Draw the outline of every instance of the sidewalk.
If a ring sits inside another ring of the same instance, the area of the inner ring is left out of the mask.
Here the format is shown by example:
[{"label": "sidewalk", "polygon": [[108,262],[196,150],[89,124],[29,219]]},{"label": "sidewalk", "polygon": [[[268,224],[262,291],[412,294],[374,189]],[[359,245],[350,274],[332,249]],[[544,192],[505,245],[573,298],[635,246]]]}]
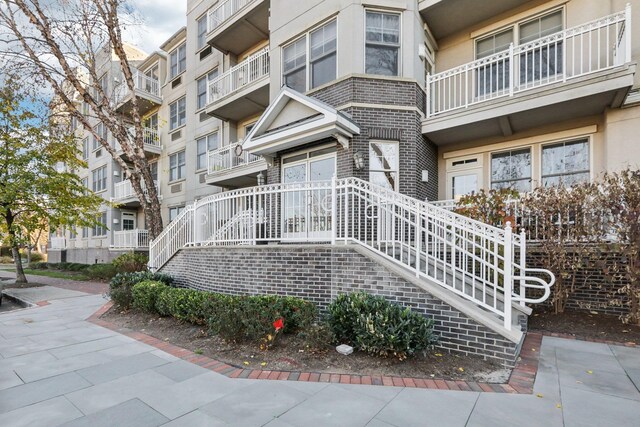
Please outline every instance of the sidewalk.
[{"label": "sidewalk", "polygon": [[[33,275],[27,275],[27,279],[29,283],[48,285],[66,289],[78,291],[91,294],[103,294],[107,292],[109,288],[108,283],[104,282],[81,281],[77,281],[58,278],[53,278],[45,276]],[[15,273],[10,271],[0,269],[0,280],[15,279]]]},{"label": "sidewalk", "polygon": [[640,417],[640,349],[544,337],[543,341],[533,395],[519,395],[340,384],[231,379],[176,358],[158,349],[85,321],[106,302],[101,296],[60,290],[54,291],[43,288],[29,288],[31,298],[38,300],[37,289],[48,292],[49,305],[0,314],[0,425],[5,426],[173,426],[373,426],[587,426],[636,425]]}]

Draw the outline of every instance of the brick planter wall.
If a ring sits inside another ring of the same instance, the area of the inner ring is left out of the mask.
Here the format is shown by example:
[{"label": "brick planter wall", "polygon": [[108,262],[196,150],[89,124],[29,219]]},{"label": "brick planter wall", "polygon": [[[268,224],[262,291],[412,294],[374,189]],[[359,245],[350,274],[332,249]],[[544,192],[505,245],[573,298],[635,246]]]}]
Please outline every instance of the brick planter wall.
[{"label": "brick planter wall", "polygon": [[185,248],[178,253],[160,270],[175,278],[178,285],[202,290],[239,295],[272,294],[294,296],[316,303],[322,312],[338,294],[363,290],[408,307],[434,319],[435,331],[440,337],[439,347],[456,353],[477,355],[496,360],[505,366],[513,367],[519,351],[517,345],[445,303],[348,246],[312,245],[281,245],[277,246]]}]

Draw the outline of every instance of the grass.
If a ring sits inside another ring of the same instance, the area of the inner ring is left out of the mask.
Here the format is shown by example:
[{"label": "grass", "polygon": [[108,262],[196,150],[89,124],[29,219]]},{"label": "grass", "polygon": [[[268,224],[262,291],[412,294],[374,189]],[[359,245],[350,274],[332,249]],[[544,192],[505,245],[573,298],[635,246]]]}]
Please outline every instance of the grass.
[{"label": "grass", "polygon": [[88,281],[89,279],[87,276],[81,273],[55,270],[37,270],[25,268],[24,271],[25,274],[50,277],[53,278],[57,278],[73,280],[80,281]]}]

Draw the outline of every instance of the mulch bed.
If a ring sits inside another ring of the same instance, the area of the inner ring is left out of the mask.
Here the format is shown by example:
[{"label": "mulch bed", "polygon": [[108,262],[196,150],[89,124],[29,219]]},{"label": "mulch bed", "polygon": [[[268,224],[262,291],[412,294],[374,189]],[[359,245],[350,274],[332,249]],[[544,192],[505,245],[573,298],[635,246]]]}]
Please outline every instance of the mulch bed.
[{"label": "mulch bed", "polygon": [[598,314],[593,312],[569,310],[556,315],[553,310],[537,309],[529,319],[529,330],[541,332],[546,335],[572,336],[579,339],[604,342],[612,342],[624,344],[640,344],[640,326],[623,324],[617,316]]},{"label": "mulch bed", "polygon": [[422,378],[433,378],[457,381],[473,381],[503,383],[508,379],[510,371],[500,367],[497,363],[483,360],[477,357],[453,355],[437,350],[402,361],[374,357],[358,352],[348,356],[339,355],[331,345],[322,352],[310,352],[299,337],[291,335],[279,336],[276,345],[267,351],[260,351],[257,344],[240,344],[228,343],[216,336],[209,336],[205,327],[134,311],[120,312],[112,308],[100,318],[118,327],[143,333],[201,355],[247,370],[289,371],[340,374],[352,374],[374,376],[388,376]]}]

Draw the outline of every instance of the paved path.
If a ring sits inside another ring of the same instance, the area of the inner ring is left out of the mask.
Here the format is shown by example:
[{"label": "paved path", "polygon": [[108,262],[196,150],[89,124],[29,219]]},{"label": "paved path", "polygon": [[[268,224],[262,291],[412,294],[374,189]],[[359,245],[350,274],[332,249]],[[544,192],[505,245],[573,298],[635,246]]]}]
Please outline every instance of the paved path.
[{"label": "paved path", "polygon": [[[109,288],[109,284],[105,282],[83,281],[77,281],[66,279],[35,275],[27,275],[27,279],[29,283],[34,283],[46,285],[93,294],[103,294],[107,292]],[[11,279],[15,280],[15,272],[0,269],[0,280],[6,280]]]},{"label": "paved path", "polygon": [[198,426],[378,426],[618,426],[638,425],[640,418],[640,349],[581,342],[545,337],[540,352],[540,365],[533,396],[354,385],[230,379],[181,360],[154,348],[84,320],[106,302],[101,296],[59,291],[49,305],[0,314],[0,426],[11,426]]}]

